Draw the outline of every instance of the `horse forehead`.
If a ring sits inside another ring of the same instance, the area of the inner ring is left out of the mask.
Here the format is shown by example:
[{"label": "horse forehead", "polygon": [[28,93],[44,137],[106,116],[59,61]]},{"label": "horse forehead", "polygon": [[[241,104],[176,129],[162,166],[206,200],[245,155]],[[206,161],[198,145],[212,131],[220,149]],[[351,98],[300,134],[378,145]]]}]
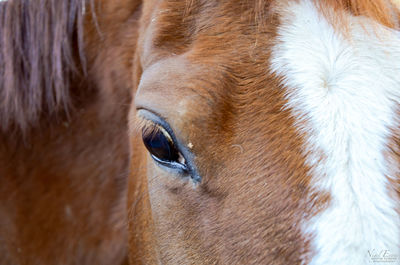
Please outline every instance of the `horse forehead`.
[{"label": "horse forehead", "polygon": [[[157,5],[147,9],[145,34],[142,34],[143,38],[142,63],[148,65],[164,56],[183,53],[194,48],[203,50],[203,57],[214,55],[218,51],[220,54],[235,50],[239,48],[248,49],[250,44],[245,47],[243,46],[251,41],[254,46],[256,39],[262,35],[257,36],[257,23],[254,17],[255,9],[251,1],[244,3],[225,1],[218,2],[210,1],[205,4],[198,4],[202,1],[192,1],[192,4],[184,1],[179,2],[165,1],[159,1]],[[272,17],[267,20],[272,21]],[[271,22],[266,25],[271,26]],[[241,37],[245,34],[245,38]]]}]

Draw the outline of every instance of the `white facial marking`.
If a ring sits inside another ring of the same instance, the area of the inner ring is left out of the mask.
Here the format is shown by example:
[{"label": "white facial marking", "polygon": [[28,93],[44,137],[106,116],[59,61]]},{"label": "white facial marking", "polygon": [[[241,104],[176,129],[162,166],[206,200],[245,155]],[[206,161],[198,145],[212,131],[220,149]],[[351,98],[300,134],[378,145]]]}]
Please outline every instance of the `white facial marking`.
[{"label": "white facial marking", "polygon": [[298,129],[306,136],[307,142],[306,154],[310,154],[307,161],[313,169],[312,184],[315,190],[329,192],[332,198],[328,208],[304,223],[304,234],[312,236],[311,247],[315,254],[311,259],[311,264],[336,265],[349,264],[354,265],[379,264],[377,255],[383,256],[386,250],[395,258],[393,263],[386,262],[382,264],[400,264],[400,218],[397,211],[400,202],[389,196],[390,184],[388,178],[395,178],[394,172],[398,171],[397,165],[391,164],[384,156],[391,137],[390,129],[398,127],[396,112],[400,99],[400,33],[386,29],[367,18],[347,16],[349,20],[350,38],[345,38],[322,17],[310,1],[304,0],[289,5],[279,30],[279,42],[275,47],[273,53],[272,68],[274,72],[283,78],[283,83],[287,89],[288,106],[299,122]]}]

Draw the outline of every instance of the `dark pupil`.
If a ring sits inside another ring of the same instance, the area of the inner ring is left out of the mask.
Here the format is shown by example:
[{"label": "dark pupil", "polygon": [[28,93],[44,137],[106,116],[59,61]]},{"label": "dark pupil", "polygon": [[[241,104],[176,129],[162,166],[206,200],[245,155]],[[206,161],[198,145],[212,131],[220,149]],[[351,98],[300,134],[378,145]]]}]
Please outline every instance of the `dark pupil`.
[{"label": "dark pupil", "polygon": [[179,154],[171,141],[169,141],[162,131],[156,130],[158,131],[153,132],[149,134],[143,134],[143,141],[146,147],[153,157],[162,161],[173,162],[178,162],[179,158]]}]

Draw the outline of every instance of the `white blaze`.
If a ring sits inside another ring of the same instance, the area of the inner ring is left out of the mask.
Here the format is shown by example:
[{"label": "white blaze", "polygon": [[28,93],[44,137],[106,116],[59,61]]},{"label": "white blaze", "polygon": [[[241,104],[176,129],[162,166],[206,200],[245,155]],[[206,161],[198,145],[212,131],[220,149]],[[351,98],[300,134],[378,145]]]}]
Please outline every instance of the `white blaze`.
[{"label": "white blaze", "polygon": [[311,248],[316,252],[310,264],[338,265],[345,264],[357,265],[378,264],[377,259],[387,249],[386,256],[396,257],[393,262],[383,264],[400,264],[400,217],[396,211],[400,203],[389,196],[389,177],[395,178],[392,172],[398,172],[395,164],[390,164],[384,156],[391,136],[390,130],[398,126],[396,110],[399,106],[400,94],[400,33],[385,28],[366,18],[346,15],[350,24],[350,38],[345,38],[322,17],[310,1],[303,0],[289,5],[285,12],[284,19],[279,29],[278,43],[273,50],[272,70],[284,79],[283,82],[287,90],[288,106],[300,122],[297,127],[306,135],[307,145],[308,162],[313,168],[312,186],[318,191],[328,191],[332,199],[330,206],[304,224],[304,232],[313,236]]}]

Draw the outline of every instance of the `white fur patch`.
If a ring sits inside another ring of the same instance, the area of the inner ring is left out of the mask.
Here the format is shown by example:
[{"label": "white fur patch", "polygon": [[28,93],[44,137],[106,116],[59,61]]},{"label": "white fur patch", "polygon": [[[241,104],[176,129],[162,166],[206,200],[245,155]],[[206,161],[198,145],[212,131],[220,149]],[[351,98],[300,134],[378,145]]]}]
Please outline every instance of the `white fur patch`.
[{"label": "white fur patch", "polygon": [[[312,236],[311,249],[315,251],[310,264],[336,265],[349,264],[353,265],[380,264],[380,256],[392,257],[391,263],[385,262],[381,264],[400,264],[400,218],[396,210],[399,206],[399,202],[389,196],[389,177],[394,177],[393,172],[398,172],[397,165],[389,164],[384,155],[391,136],[390,129],[398,126],[396,114],[400,99],[400,34],[378,25],[366,18],[347,15],[350,23],[350,38],[346,38],[336,31],[332,27],[318,12],[310,0],[302,0],[289,6],[283,15],[283,23],[279,29],[278,44],[274,47],[272,65],[273,71],[283,78],[283,83],[287,89],[288,106],[299,122],[299,130],[306,135],[308,162],[313,168],[312,186],[318,191],[328,191],[332,199],[328,208],[304,223],[304,233]],[[321,153],[323,159],[320,163]]]}]

